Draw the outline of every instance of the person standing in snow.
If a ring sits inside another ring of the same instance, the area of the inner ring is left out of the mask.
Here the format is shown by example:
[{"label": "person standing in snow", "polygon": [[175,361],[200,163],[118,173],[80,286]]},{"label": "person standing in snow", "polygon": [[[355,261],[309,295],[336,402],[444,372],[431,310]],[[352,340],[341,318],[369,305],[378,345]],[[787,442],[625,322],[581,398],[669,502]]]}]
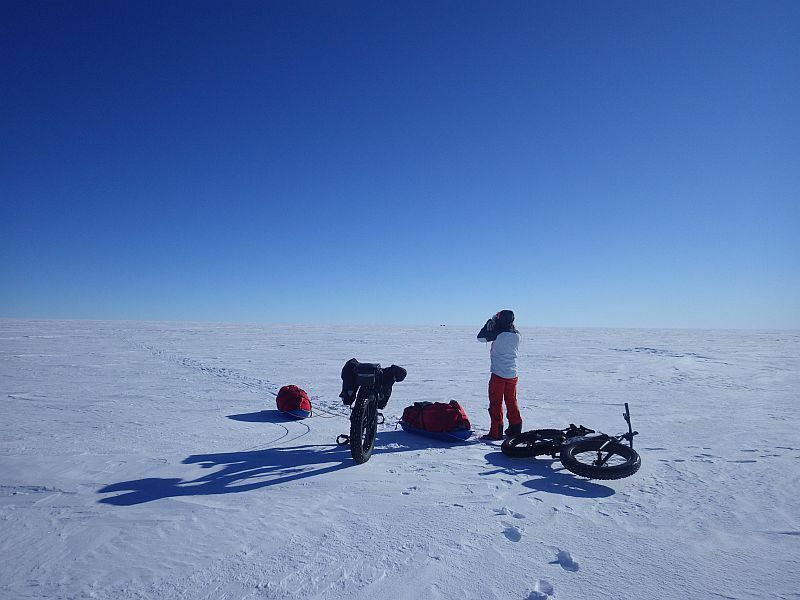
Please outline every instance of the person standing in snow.
[{"label": "person standing in snow", "polygon": [[483,439],[498,440],[503,438],[503,402],[505,402],[508,416],[509,426],[504,432],[508,437],[522,433],[522,420],[517,403],[516,390],[518,380],[517,371],[518,350],[521,337],[514,325],[514,313],[510,310],[502,310],[488,320],[477,336],[480,341],[491,342],[491,373],[488,390],[490,419],[491,423],[489,432]]}]

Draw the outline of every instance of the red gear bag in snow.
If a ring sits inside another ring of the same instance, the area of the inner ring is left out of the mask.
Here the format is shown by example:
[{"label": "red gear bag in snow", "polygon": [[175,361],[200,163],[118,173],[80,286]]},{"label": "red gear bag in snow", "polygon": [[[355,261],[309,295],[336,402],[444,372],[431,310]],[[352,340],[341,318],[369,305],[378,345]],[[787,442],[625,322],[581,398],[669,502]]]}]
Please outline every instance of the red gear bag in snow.
[{"label": "red gear bag in snow", "polygon": [[295,410],[300,410],[311,411],[312,409],[310,400],[306,392],[302,389],[294,385],[288,385],[282,387],[279,391],[276,398],[277,407],[279,411],[284,412]]},{"label": "red gear bag in snow", "polygon": [[471,425],[465,411],[456,400],[452,400],[448,403],[417,402],[405,408],[402,417],[402,421],[413,427],[430,432],[437,433],[465,429],[471,429]]}]

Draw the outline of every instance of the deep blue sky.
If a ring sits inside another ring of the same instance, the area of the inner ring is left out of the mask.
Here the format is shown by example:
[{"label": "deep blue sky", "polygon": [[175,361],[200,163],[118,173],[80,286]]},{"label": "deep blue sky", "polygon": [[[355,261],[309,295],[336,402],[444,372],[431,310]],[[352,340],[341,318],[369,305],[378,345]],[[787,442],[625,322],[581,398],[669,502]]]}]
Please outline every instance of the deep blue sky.
[{"label": "deep blue sky", "polygon": [[800,2],[417,2],[88,2],[5,0],[0,7],[0,316],[323,323],[458,323],[478,325],[499,308],[514,308],[522,325],[668,327],[800,327]]}]

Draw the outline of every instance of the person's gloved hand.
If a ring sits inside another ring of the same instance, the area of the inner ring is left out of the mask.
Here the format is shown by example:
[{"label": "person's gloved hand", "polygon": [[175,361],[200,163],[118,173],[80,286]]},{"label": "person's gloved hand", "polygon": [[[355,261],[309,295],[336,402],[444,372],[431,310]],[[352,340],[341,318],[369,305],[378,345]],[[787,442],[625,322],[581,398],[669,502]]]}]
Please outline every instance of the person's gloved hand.
[{"label": "person's gloved hand", "polygon": [[478,339],[482,339],[486,341],[494,341],[496,337],[494,333],[496,326],[496,318],[493,317],[489,319],[481,330],[478,334]]}]

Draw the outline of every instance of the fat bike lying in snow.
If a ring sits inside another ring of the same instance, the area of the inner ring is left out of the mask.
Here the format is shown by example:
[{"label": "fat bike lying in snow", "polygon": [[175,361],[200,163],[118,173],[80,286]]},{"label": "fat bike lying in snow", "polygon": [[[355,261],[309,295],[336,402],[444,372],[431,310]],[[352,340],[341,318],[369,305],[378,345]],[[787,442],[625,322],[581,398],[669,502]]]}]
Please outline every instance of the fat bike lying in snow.
[{"label": "fat bike lying in snow", "polygon": [[[517,458],[549,455],[554,458],[558,457],[565,468],[578,475],[592,479],[610,480],[624,478],[632,475],[638,471],[641,465],[640,455],[633,449],[633,437],[639,433],[632,430],[628,404],[626,402],[624,416],[628,426],[628,432],[614,436],[598,433],[581,425],[577,427],[573,424],[564,430],[552,429],[543,429],[528,431],[506,439],[501,446],[502,452],[508,456]],[[623,439],[628,445],[623,444]]]},{"label": "fat bike lying in snow", "polygon": [[378,426],[384,422],[383,415],[378,411],[387,405],[394,383],[405,379],[407,370],[395,365],[385,368],[376,363],[359,363],[356,359],[352,359],[345,364],[342,372],[343,388],[340,396],[344,404],[351,406],[349,435],[344,434],[337,436],[337,444],[349,444],[353,459],[358,465],[368,461],[373,450]]}]

